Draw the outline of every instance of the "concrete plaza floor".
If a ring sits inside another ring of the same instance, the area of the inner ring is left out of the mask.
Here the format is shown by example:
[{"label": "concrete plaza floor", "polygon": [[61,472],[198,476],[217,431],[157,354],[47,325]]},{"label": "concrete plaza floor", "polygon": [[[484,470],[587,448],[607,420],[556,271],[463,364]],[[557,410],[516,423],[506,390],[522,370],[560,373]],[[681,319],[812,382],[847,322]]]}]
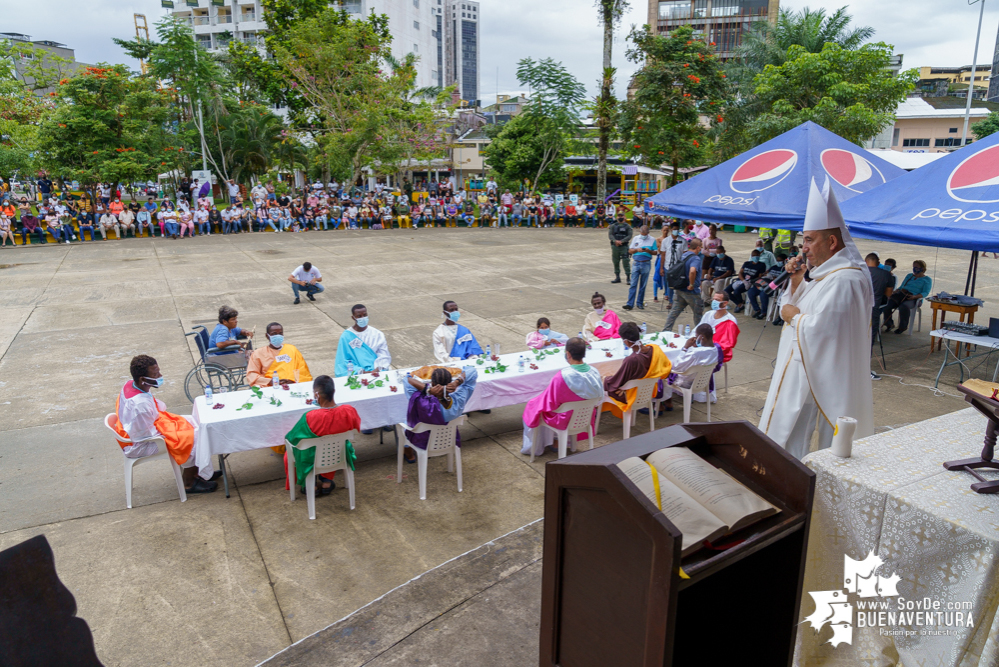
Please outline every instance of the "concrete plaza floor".
[{"label": "concrete plaza floor", "polygon": [[[438,459],[430,464],[427,501],[419,502],[414,469],[397,485],[393,444],[380,444],[377,432],[358,443],[357,508],[350,512],[344,490],[317,501],[317,521],[308,521],[304,500],[289,502],[280,459],[267,448],[230,457],[234,493],[192,497],[181,505],[166,462],[136,467],[132,510],[125,510],[121,452],[102,424],[128,374],[129,358],[142,352],[156,357],[168,383],[158,394],[173,412],[190,413],[181,383],[198,353],[184,333],[196,324],[214,325],[219,305],[236,307],[243,328],[282,322],[287,340],[301,349],[314,375],[333,371],[336,343],[353,303],[365,303],[373,325],[385,331],[397,368],[432,361],[431,334],[445,299],[456,300],[480,342],[501,342],[505,351],[518,350],[540,315],[550,317],[554,329],[573,335],[581,328],[593,291],[601,291],[622,318],[648,322],[650,330],[661,328],[667,315],[651,302],[645,311],[622,312],[627,286],[613,284],[606,231],[576,229],[435,229],[288,234],[260,233],[178,240],[142,239],[0,250],[0,550],[41,533],[51,542],[60,574],[94,633],[98,654],[107,665],[254,664],[325,627],[426,571],[542,517],[545,456],[531,464],[520,453],[521,408],[513,407],[472,415],[463,429],[464,492]],[[930,389],[944,353],[929,354],[929,305],[919,334],[885,336],[887,374],[874,388],[876,426],[884,430],[960,409],[966,405],[956,394],[957,367],[945,370],[938,393]],[[742,335],[713,419],[758,422],[772,371],[780,330],[763,325],[741,316]],[[969,252],[863,242],[859,248],[897,258],[902,277],[913,259],[926,259],[936,291],[963,292]],[[287,274],[305,260],[321,269],[327,290],[316,301],[293,305]],[[999,262],[982,258],[977,293],[987,303],[976,319],[986,325],[999,295]],[[747,258],[753,235],[724,234],[727,249],[739,264]],[[620,421],[605,415],[597,445],[620,440]],[[681,422],[679,410],[657,421],[659,426]],[[976,377],[987,376],[979,360],[969,363]],[[430,587],[425,596],[446,596]]]}]

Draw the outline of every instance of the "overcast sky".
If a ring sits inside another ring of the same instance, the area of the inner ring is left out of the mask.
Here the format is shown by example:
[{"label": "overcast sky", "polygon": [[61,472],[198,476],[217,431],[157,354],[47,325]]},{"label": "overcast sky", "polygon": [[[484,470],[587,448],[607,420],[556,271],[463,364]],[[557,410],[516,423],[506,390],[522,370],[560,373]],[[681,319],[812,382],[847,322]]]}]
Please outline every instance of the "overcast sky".
[{"label": "overcast sky", "polygon": [[[497,93],[515,93],[521,90],[516,79],[516,62],[525,57],[541,58],[550,57],[560,61],[595,95],[602,59],[602,34],[593,0],[481,0],[481,98],[489,104]],[[850,7],[856,25],[870,25],[876,30],[875,39],[892,44],[904,57],[903,67],[967,65],[971,60],[980,5],[968,5],[966,0],[881,0],[877,2],[853,2]],[[128,37],[134,34],[132,13],[145,13],[152,25],[163,13],[158,0],[92,0],[83,3],[69,0],[39,0],[15,2],[5,2],[0,31],[17,32],[66,44],[75,49],[77,59],[84,62],[122,62],[137,68],[110,39],[115,36]],[[614,47],[614,63],[618,70],[619,91],[635,69],[626,59],[627,35],[632,25],[646,22],[648,3],[634,0],[617,32]],[[991,63],[999,25],[999,2],[993,0],[986,5],[978,63]],[[795,8],[824,6],[819,2],[803,0],[782,0],[781,7]],[[825,5],[830,11],[847,3],[834,1]]]}]

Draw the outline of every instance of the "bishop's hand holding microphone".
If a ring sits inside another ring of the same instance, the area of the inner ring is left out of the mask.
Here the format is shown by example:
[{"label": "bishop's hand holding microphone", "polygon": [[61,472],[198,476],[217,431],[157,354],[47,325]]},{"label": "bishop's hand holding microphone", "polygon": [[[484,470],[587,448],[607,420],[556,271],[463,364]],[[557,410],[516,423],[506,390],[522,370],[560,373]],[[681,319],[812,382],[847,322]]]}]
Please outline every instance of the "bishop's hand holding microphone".
[{"label": "bishop's hand holding microphone", "polygon": [[764,289],[767,296],[771,297],[783,287],[788,280],[793,278],[792,284],[795,288],[803,277],[807,277],[807,268],[803,273],[802,269],[805,269],[805,257],[802,255],[797,255],[786,260],[783,272],[777,275]]}]

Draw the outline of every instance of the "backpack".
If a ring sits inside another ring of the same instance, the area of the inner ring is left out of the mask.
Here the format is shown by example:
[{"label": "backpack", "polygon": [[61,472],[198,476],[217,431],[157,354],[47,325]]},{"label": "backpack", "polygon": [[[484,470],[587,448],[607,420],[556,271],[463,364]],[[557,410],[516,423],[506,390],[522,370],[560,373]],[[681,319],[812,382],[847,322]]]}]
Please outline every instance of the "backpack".
[{"label": "backpack", "polygon": [[672,289],[686,289],[689,284],[689,270],[686,259],[677,262],[666,271],[666,284]]}]

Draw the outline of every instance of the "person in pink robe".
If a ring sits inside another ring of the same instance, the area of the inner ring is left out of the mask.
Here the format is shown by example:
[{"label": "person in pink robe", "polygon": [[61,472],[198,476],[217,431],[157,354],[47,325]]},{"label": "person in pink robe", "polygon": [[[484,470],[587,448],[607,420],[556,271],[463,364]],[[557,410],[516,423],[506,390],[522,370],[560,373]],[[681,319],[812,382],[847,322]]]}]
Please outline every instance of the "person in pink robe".
[{"label": "person in pink robe", "polygon": [[[554,412],[565,403],[596,399],[604,395],[602,378],[600,372],[584,363],[586,343],[582,338],[575,337],[569,339],[565,347],[565,358],[570,365],[554,377],[544,391],[527,402],[523,415],[524,430],[522,454],[530,455],[535,428],[542,428],[534,455],[543,454],[544,448],[553,442],[554,433],[551,429],[543,427],[542,423],[555,429],[565,430],[571,418],[572,412],[558,413]],[[580,434],[577,439],[586,439],[586,434]],[[595,428],[595,420],[600,415],[596,413],[593,423]]]},{"label": "person in pink robe", "polygon": [[601,293],[595,293],[591,298],[592,311],[588,313],[584,321],[583,335],[587,341],[604,340],[618,338],[618,332],[621,322],[618,316],[613,310],[606,308],[606,299]]}]

